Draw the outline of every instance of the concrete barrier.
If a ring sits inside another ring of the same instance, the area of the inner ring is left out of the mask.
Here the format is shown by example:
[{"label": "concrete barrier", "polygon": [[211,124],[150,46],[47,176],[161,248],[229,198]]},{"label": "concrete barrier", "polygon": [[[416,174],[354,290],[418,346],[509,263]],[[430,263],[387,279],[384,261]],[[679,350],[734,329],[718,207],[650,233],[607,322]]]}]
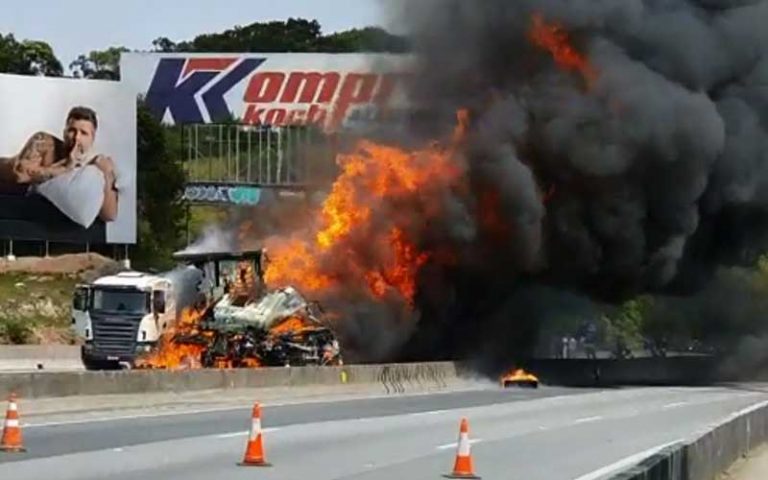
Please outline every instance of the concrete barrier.
[{"label": "concrete barrier", "polygon": [[60,371],[65,370],[84,370],[80,357],[80,347],[67,345],[0,345],[0,372],[17,371],[48,370]]},{"label": "concrete barrier", "polygon": [[[369,365],[350,365],[342,367],[278,367],[255,369],[170,371],[164,370],[105,371],[28,372],[0,374],[0,396],[12,391],[28,397],[45,397],[100,394],[118,394],[151,392],[306,385],[329,385],[345,383],[380,384],[384,393],[395,394],[418,390],[443,390],[459,378],[479,376],[469,364],[448,362]],[[692,357],[646,358],[626,360],[589,360],[585,359],[563,360],[546,359],[522,362],[522,366],[536,374],[544,384],[580,386],[635,385],[690,385],[711,383],[717,379],[717,360],[710,357]]]},{"label": "concrete barrier", "polygon": [[753,407],[733,415],[710,430],[701,433],[686,441],[665,448],[636,465],[612,476],[608,480],[714,480],[738,459],[768,440],[768,402],[764,402]]},{"label": "concrete barrier", "polygon": [[653,357],[620,360],[616,359],[570,359],[566,360],[554,359],[540,359],[523,362],[525,368],[535,373],[543,383],[573,386],[663,385],[700,385],[727,380],[722,374],[719,368],[721,360],[715,357],[705,356],[678,356],[665,358]]},{"label": "concrete barrier", "polygon": [[92,371],[45,373],[40,372],[0,374],[0,399],[13,392],[25,398],[63,397],[79,395],[130,394],[153,392],[170,392],[223,389],[318,385],[367,384],[379,384],[384,393],[391,394],[413,391],[428,391],[444,389],[459,381],[456,365],[448,362],[418,364],[353,365],[338,367],[276,367],[253,369],[215,369],[176,371],[160,370],[110,371]]}]

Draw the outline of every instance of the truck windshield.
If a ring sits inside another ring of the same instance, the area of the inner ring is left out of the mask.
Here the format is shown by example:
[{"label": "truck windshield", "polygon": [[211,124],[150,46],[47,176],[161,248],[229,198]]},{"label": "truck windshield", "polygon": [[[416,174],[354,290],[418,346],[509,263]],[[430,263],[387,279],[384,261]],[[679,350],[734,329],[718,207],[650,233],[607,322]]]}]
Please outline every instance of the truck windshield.
[{"label": "truck windshield", "polygon": [[92,293],[92,303],[91,308],[95,311],[102,311],[132,313],[149,313],[149,308],[150,296],[148,292],[144,292],[132,290],[94,289]]}]

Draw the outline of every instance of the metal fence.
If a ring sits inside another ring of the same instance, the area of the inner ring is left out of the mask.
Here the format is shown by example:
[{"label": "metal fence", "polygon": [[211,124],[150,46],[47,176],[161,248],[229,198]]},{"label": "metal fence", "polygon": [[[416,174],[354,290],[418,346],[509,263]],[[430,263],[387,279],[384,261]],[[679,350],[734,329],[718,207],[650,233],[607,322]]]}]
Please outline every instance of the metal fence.
[{"label": "metal fence", "polygon": [[300,187],[319,183],[333,174],[335,153],[333,138],[314,128],[297,126],[287,127],[254,126],[234,124],[195,124],[183,126],[182,138],[188,182],[216,182],[281,187]]}]

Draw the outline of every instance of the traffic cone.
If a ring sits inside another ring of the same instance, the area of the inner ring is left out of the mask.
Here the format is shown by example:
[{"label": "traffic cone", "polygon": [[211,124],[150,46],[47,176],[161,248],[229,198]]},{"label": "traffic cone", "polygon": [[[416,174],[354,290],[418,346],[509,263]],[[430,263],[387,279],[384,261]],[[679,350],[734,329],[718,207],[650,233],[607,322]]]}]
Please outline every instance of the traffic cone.
[{"label": "traffic cone", "polygon": [[0,439],[0,451],[11,452],[25,452],[26,450],[23,446],[21,429],[20,425],[16,398],[15,394],[11,394],[4,424],[2,439]]},{"label": "traffic cone", "polygon": [[452,474],[442,475],[447,478],[462,479],[480,479],[481,477],[474,475],[473,463],[470,450],[468,419],[462,418],[460,425],[460,431],[455,462]]},{"label": "traffic cone", "polygon": [[252,422],[251,429],[244,458],[240,465],[243,466],[258,466],[265,467],[272,466],[265,459],[263,444],[261,422],[261,408],[259,403],[255,403],[252,412]]}]

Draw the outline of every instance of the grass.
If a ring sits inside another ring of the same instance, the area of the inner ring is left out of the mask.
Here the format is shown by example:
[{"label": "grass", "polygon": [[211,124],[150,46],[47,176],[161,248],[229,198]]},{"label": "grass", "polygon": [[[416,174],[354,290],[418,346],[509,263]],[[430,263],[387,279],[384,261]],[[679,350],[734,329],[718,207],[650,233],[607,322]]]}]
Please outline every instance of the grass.
[{"label": "grass", "polygon": [[0,344],[69,343],[74,339],[70,330],[71,314],[70,306],[74,287],[78,281],[75,277],[60,275],[53,275],[10,273],[0,275]]}]

